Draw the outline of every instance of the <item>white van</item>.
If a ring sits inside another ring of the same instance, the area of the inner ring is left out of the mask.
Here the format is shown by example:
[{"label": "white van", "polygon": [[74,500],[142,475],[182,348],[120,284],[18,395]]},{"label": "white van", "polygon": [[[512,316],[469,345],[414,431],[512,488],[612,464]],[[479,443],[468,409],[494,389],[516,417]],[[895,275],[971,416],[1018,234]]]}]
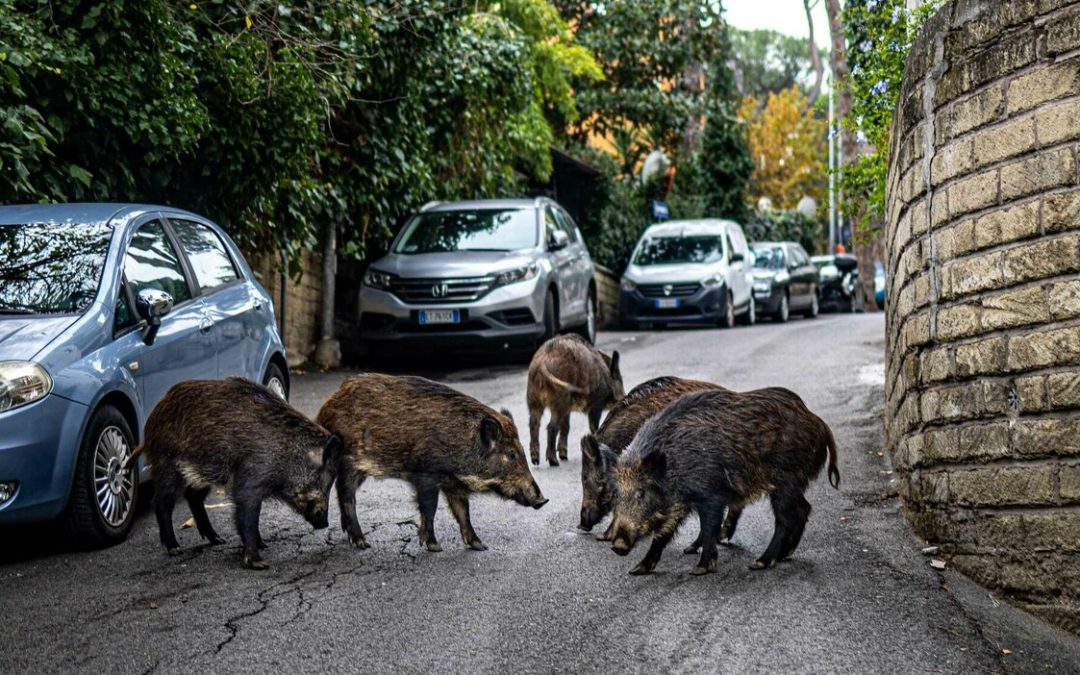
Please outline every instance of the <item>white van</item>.
[{"label": "white van", "polygon": [[745,324],[753,324],[757,318],[752,289],[753,258],[741,226],[731,220],[703,219],[699,220],[671,221],[650,226],[637,243],[621,282],[620,303],[620,319],[623,326],[634,327],[647,324],[658,327],[671,323],[706,323],[732,327],[739,316]]}]

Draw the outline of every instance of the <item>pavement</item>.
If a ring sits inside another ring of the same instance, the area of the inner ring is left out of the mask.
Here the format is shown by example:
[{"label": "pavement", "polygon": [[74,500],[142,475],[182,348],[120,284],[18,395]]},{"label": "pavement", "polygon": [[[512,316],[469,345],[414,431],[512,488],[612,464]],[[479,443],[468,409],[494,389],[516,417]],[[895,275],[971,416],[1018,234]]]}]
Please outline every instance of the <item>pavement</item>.
[{"label": "pavement", "polygon": [[[933,570],[903,517],[882,443],[884,321],[881,315],[836,315],[728,330],[700,329],[601,333],[600,348],[620,350],[626,388],[661,374],[708,379],[739,390],[775,385],[792,388],[833,428],[840,447],[841,490],[832,490],[822,476],[806,494],[814,509],[795,559],[766,572],[747,569],[771,538],[772,518],[767,501],[746,510],[731,547],[721,547],[717,574],[692,578],[693,557],[680,554],[696,533],[696,521],[688,522],[651,576],[627,574],[646,550],[642,544],[625,559],[576,529],[580,501],[580,437],[588,425],[583,414],[572,418],[570,460],[558,468],[538,467],[533,473],[550,503],[538,512],[486,494],[472,497],[473,522],[489,551],[466,550],[444,503],[435,523],[444,553],[430,553],[418,546],[412,493],[403,482],[367,480],[357,497],[359,517],[372,548],[361,552],[348,545],[333,505],[330,529],[316,532],[282,504],[266,504],[261,522],[271,568],[263,573],[241,569],[227,496],[216,493],[210,513],[227,545],[205,547],[193,528],[178,531],[184,553],[172,559],[161,549],[151,511],[145,504],[128,542],[103,551],[72,551],[46,526],[0,534],[0,672],[310,672],[425,673],[500,672],[794,672],[799,673],[1080,672],[1080,640],[1031,617],[949,569]],[[525,363],[471,361],[454,357],[392,367],[443,381],[494,407],[508,406],[526,439]],[[294,376],[292,402],[311,416],[350,371]],[[189,516],[178,504],[177,522]]]}]

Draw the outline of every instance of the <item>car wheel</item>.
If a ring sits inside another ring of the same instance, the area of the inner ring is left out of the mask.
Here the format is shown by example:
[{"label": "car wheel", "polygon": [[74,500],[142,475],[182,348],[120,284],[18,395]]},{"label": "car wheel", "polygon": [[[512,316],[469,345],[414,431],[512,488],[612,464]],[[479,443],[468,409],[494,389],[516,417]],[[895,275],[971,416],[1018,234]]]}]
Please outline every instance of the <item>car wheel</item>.
[{"label": "car wheel", "polygon": [[540,345],[554,337],[557,331],[557,326],[555,306],[555,297],[553,291],[549,291],[546,296],[544,306],[543,321],[544,331],[540,339]]},{"label": "car wheel", "polygon": [[790,316],[790,307],[788,293],[785,291],[781,298],[780,304],[773,317],[778,322],[783,323],[787,322]]},{"label": "car wheel", "polygon": [[288,401],[288,389],[287,380],[279,367],[275,364],[271,362],[268,366],[265,374],[263,378],[263,384],[265,386],[284,400]]},{"label": "car wheel", "polygon": [[756,300],[751,296],[748,308],[741,321],[745,326],[752,326],[757,322],[756,309]]},{"label": "car wheel", "polygon": [[733,298],[730,292],[728,292],[725,297],[725,304],[724,313],[720,320],[720,327],[728,329],[734,327],[736,319],[734,311],[734,305]]},{"label": "car wheel", "polygon": [[597,312],[595,291],[590,289],[586,305],[586,321],[581,327],[579,333],[589,344],[595,344],[597,325]]},{"label": "car wheel", "polygon": [[64,527],[68,535],[81,544],[92,547],[108,546],[125,540],[133,523],[138,499],[139,485],[136,467],[123,468],[134,450],[134,437],[124,416],[114,407],[106,405],[95,411],[88,423],[77,457],[71,495],[64,519]]},{"label": "car wheel", "polygon": [[819,314],[820,308],[817,290],[813,288],[812,292],[811,305],[804,313],[805,318],[816,318]]}]

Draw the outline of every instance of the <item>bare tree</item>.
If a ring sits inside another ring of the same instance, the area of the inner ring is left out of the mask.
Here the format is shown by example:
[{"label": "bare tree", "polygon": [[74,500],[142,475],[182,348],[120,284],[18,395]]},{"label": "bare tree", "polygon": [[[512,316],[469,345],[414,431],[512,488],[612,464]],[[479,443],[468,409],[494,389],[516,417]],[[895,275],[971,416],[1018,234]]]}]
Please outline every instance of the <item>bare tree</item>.
[{"label": "bare tree", "polygon": [[808,55],[815,74],[815,82],[809,94],[807,104],[807,108],[812,108],[816,102],[820,94],[823,80],[824,70],[820,55],[819,50],[816,44],[812,14],[812,9],[817,6],[818,0],[804,0],[803,2],[808,24],[809,33],[808,40]]}]

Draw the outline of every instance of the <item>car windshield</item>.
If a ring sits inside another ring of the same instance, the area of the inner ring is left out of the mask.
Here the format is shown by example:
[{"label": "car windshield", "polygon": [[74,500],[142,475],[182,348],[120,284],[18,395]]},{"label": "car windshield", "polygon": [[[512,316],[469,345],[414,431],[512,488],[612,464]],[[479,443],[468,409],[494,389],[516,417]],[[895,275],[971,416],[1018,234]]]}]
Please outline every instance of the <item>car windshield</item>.
[{"label": "car windshield", "polygon": [[704,236],[672,237],[657,237],[645,239],[634,259],[636,265],[650,265],[700,263],[713,263],[723,258],[723,245],[721,236]]},{"label": "car windshield", "polygon": [[755,256],[754,267],[762,269],[783,269],[785,263],[783,249],[778,246],[756,246],[751,248]]},{"label": "car windshield", "polygon": [[535,210],[529,209],[484,209],[480,210],[436,211],[419,214],[409,221],[394,249],[394,253],[409,254],[438,253],[461,251],[510,251],[537,246],[538,227]]},{"label": "car windshield", "polygon": [[820,269],[828,265],[834,265],[835,258],[832,256],[815,256],[810,260]]},{"label": "car windshield", "polygon": [[89,225],[65,223],[0,224],[0,314],[32,314],[81,313],[90,305],[96,294],[111,235],[111,227],[99,224]]}]

